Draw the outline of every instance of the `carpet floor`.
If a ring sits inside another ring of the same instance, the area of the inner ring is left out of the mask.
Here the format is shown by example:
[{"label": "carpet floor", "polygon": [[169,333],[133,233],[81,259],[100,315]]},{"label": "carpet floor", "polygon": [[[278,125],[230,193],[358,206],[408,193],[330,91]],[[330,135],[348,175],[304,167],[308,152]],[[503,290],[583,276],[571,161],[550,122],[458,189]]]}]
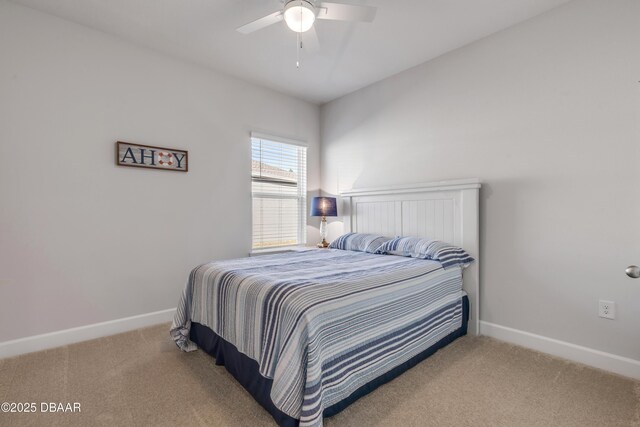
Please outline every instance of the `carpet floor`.
[{"label": "carpet floor", "polygon": [[[36,403],[37,413],[0,413],[0,426],[130,426],[276,426],[275,422],[222,367],[213,365],[213,359],[203,352],[183,353],[167,338],[169,325],[165,324],[50,350],[0,360],[0,402]],[[350,426],[640,426],[640,382],[635,381],[484,337],[467,337],[456,341],[394,380],[356,402],[339,414],[323,421],[327,427]],[[41,412],[41,402],[80,403],[80,413]]]}]

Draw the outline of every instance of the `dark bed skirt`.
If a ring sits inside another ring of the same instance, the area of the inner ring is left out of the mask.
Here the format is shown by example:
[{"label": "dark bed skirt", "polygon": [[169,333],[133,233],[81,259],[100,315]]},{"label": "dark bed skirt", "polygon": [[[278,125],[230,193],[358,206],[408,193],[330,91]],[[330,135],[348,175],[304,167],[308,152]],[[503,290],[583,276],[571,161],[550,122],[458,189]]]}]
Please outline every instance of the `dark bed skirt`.
[{"label": "dark bed skirt", "polygon": [[[190,339],[206,352],[215,358],[216,365],[223,365],[254,398],[259,403],[267,410],[281,427],[298,427],[298,420],[293,418],[279,410],[272,402],[270,395],[272,380],[259,375],[259,367],[256,361],[239,352],[235,346],[221,338],[207,327],[198,323],[191,323]],[[362,386],[345,399],[323,410],[323,417],[330,417],[340,412],[352,403],[384,384],[390,381],[433,354],[441,348],[467,333],[467,326],[469,314],[469,305],[468,296],[463,296],[463,320],[461,328],[451,333],[424,351],[379,377]]]}]

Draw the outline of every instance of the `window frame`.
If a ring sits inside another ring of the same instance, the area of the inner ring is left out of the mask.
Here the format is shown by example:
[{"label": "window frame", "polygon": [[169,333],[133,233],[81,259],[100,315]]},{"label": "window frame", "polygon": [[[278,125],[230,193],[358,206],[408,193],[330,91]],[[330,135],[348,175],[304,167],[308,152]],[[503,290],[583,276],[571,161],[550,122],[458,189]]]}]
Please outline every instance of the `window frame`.
[{"label": "window frame", "polygon": [[[299,188],[297,195],[277,195],[273,193],[266,192],[262,193],[260,192],[254,193],[253,189],[254,177],[250,174],[251,190],[251,253],[270,252],[277,252],[292,246],[306,245],[307,207],[308,192],[307,188],[308,170],[308,158],[307,160],[308,146],[306,141],[283,137],[275,135],[258,132],[251,132],[249,141],[252,154],[251,161],[253,161],[253,140],[256,139],[298,147],[304,150],[304,154],[298,149],[298,169],[302,166],[304,171],[303,184],[304,188]],[[264,247],[254,247],[254,198],[294,199],[299,201],[297,208],[298,214],[297,235],[297,241],[294,245],[289,244],[283,245]],[[269,182],[269,180],[265,180],[261,182]],[[277,184],[275,179],[272,183]],[[298,183],[300,182],[300,178],[298,178]]]}]

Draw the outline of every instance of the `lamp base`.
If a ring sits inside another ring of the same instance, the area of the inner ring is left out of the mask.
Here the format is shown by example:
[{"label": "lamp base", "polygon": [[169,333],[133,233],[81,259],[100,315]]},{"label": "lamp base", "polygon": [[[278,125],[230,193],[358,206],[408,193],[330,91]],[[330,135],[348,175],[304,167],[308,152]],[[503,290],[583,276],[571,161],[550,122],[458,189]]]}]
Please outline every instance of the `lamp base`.
[{"label": "lamp base", "polygon": [[330,245],[329,244],[326,240],[327,239],[323,239],[322,242],[317,244],[317,247],[320,248],[326,248]]}]

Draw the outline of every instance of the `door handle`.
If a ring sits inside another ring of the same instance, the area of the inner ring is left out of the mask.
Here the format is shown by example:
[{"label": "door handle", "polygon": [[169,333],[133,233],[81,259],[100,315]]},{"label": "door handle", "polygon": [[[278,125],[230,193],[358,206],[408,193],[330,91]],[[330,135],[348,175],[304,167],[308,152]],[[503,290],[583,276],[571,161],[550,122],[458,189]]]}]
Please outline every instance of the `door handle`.
[{"label": "door handle", "polygon": [[640,278],[640,267],[634,265],[630,265],[625,271],[626,274],[630,277],[636,279],[636,278]]}]

